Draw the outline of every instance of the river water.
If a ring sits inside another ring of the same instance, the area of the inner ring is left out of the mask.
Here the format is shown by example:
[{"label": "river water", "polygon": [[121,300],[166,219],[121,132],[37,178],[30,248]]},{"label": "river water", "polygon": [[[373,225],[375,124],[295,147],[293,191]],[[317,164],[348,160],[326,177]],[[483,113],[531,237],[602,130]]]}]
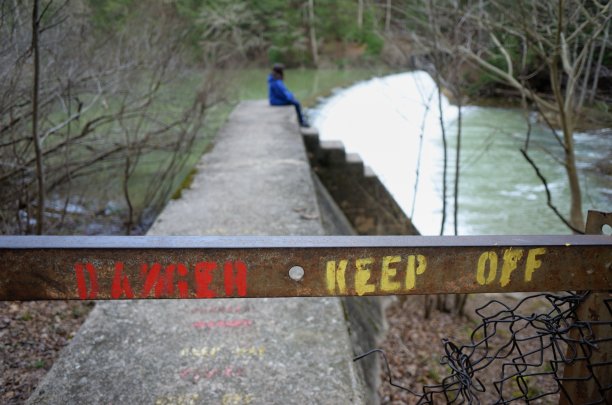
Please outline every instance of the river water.
[{"label": "river water", "polygon": [[[379,177],[422,233],[426,235],[438,235],[441,229],[443,152],[437,93],[434,81],[425,72],[411,72],[371,79],[338,91],[318,104],[310,113],[312,123],[319,131],[322,140],[342,140],[348,152],[358,153]],[[549,128],[539,124],[518,109],[479,107],[462,108],[462,132],[460,165],[458,216],[458,231],[459,235],[512,234],[566,234],[570,232],[546,205],[545,188],[519,150],[524,144],[528,126],[527,119],[532,121],[529,154],[538,164],[549,185],[554,204],[565,214],[569,209],[569,194],[565,172],[558,160],[562,157],[562,149]],[[612,150],[612,130],[575,134],[576,152],[583,194],[583,209],[612,210],[612,179],[597,172],[595,165],[608,159]],[[447,217],[444,234],[453,234],[453,190],[458,110],[443,96],[441,101],[444,126],[448,138],[449,168],[447,180]]]}]

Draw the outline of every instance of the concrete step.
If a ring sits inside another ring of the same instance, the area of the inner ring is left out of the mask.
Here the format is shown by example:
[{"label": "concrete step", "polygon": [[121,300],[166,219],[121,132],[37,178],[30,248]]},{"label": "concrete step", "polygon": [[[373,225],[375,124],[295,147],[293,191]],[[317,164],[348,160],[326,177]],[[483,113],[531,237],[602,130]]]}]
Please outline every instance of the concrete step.
[{"label": "concrete step", "polygon": [[367,235],[402,234],[414,235],[419,233],[410,220],[371,168],[365,165],[359,155],[351,153],[346,153],[344,146],[341,141],[320,141],[318,136],[311,130],[304,136],[304,140],[312,166],[325,187],[341,209],[357,233]]},{"label": "concrete step", "polygon": [[346,155],[344,145],[339,141],[321,141],[320,144],[321,156],[319,160],[325,164],[332,166],[340,166],[346,164]]},{"label": "concrete step", "polygon": [[351,153],[347,153],[345,163],[346,169],[351,175],[364,177],[364,163],[359,154]]}]

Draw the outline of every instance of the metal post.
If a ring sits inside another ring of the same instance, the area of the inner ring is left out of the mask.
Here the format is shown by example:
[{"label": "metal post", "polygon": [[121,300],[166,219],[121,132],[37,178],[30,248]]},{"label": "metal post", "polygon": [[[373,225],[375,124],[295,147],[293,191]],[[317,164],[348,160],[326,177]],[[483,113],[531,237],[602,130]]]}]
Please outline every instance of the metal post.
[{"label": "metal post", "polygon": [[[612,404],[612,292],[596,292],[590,294],[579,306],[576,311],[576,323],[587,322],[591,325],[588,337],[582,333],[584,327],[571,330],[570,337],[576,344],[568,347],[566,357],[570,363],[565,366],[562,382],[562,390],[559,403],[563,405],[581,403],[597,404],[601,403]],[[604,225],[612,226],[612,214],[593,211],[589,211],[587,220],[586,229],[586,234],[602,235]],[[591,344],[580,343],[587,341]],[[607,271],[610,272],[609,264]]]}]

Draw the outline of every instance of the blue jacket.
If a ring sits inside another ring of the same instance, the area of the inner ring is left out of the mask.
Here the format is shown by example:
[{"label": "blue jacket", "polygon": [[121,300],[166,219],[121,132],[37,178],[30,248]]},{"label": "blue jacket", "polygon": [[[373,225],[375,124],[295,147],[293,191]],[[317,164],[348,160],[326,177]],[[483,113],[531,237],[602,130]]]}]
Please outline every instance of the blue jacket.
[{"label": "blue jacket", "polygon": [[287,89],[282,80],[274,78],[271,73],[268,78],[268,89],[269,101],[270,105],[288,105],[297,103],[297,101],[293,94]]}]

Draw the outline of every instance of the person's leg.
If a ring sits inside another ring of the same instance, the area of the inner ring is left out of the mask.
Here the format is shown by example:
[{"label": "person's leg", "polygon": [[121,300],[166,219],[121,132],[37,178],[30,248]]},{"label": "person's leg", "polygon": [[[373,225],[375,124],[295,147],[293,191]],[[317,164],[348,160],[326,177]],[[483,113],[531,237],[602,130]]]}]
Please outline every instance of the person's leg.
[{"label": "person's leg", "polygon": [[292,104],[294,105],[300,126],[304,127],[308,126],[308,124],[304,118],[301,110],[301,106],[299,102],[296,102]]}]

